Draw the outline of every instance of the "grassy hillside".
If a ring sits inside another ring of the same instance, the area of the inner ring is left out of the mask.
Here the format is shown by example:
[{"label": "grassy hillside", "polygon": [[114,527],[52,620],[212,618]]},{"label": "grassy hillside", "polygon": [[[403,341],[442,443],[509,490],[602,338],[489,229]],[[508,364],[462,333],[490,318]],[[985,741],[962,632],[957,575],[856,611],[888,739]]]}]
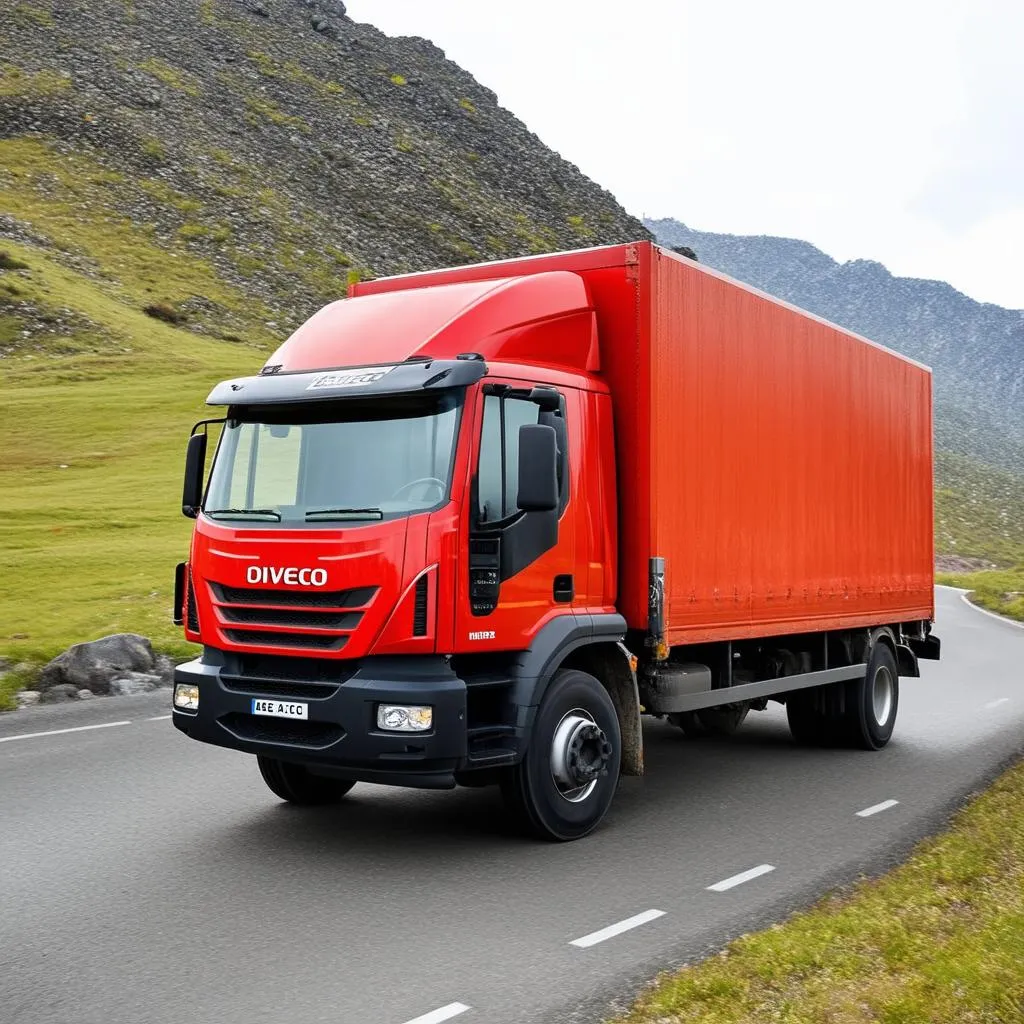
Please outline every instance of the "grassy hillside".
[{"label": "grassy hillside", "polygon": [[188,525],[179,515],[182,456],[189,426],[203,414],[203,400],[216,379],[257,366],[280,338],[265,323],[266,310],[178,241],[156,241],[151,232],[119,215],[119,196],[128,188],[145,191],[152,179],[128,182],[86,157],[58,156],[40,140],[4,140],[0,142],[0,214],[17,217],[16,240],[0,241],[0,332],[0,422],[5,448],[0,477],[5,498],[0,553],[6,585],[0,592],[0,653],[18,660],[48,658],[72,642],[119,630],[141,631],[167,650],[185,646],[169,620],[172,567],[187,551]]}]

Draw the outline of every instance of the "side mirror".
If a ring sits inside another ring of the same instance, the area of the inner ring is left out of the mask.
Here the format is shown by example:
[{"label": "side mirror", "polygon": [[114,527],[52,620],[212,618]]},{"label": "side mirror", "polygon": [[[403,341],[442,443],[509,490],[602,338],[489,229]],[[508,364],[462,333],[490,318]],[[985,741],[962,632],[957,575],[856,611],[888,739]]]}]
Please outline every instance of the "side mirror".
[{"label": "side mirror", "polygon": [[520,427],[519,436],[518,492],[517,501],[518,508],[527,512],[551,512],[558,508],[557,461],[558,457],[556,433],[553,427],[539,424],[526,424]]},{"label": "side mirror", "polygon": [[202,502],[205,477],[205,466],[207,446],[207,435],[203,431],[190,437],[187,449],[182,499],[182,515],[191,518],[197,518]]}]

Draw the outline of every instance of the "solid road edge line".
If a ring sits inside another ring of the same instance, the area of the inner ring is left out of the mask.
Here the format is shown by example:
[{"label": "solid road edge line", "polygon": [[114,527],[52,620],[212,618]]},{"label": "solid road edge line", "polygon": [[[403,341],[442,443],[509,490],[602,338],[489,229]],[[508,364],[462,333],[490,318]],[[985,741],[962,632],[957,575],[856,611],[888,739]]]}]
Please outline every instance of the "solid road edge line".
[{"label": "solid road edge line", "polygon": [[1024,629],[1024,623],[1022,623],[988,610],[970,601],[968,597],[969,591],[961,593],[961,600],[969,607],[986,616],[1019,629]]},{"label": "solid road edge line", "polygon": [[775,866],[768,864],[763,864],[706,887],[708,891],[723,892],[775,870]]},{"label": "solid road edge line", "polygon": [[900,801],[893,799],[889,799],[856,812],[856,816],[863,818],[869,817],[898,805]]},{"label": "solid road edge line", "polygon": [[404,1024],[441,1024],[469,1010],[470,1006],[458,1002],[454,1002],[408,1021]]},{"label": "solid road edge line", "polygon": [[4,737],[0,737],[0,743],[72,733],[75,733],[106,728],[130,725],[130,721],[125,720],[54,730]]},{"label": "solid road edge line", "polygon": [[569,944],[578,948],[587,948],[664,916],[666,912],[656,909],[651,909],[572,941]]}]

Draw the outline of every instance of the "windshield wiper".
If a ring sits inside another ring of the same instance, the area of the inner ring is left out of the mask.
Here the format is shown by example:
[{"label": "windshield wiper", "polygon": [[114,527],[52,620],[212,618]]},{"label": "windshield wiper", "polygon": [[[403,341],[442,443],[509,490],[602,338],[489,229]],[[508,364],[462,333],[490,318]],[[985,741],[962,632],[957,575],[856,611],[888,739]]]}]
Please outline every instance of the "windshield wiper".
[{"label": "windshield wiper", "polygon": [[270,509],[221,508],[223,509],[204,510],[206,515],[213,517],[217,516],[234,517],[270,517],[277,521],[281,521],[282,517],[278,511]]},{"label": "windshield wiper", "polygon": [[384,512],[379,508],[328,508],[308,511],[305,516],[306,521],[319,520],[336,520],[340,521],[351,520],[384,519]]}]

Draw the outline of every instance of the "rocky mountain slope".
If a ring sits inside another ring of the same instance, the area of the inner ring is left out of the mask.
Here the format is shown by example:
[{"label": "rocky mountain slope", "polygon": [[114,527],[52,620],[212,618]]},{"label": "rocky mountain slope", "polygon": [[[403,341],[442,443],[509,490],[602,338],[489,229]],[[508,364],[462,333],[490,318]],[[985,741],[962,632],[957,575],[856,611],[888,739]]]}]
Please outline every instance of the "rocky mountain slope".
[{"label": "rocky mountain slope", "polygon": [[[647,235],[610,195],[545,146],[488,91],[425,39],[387,37],[370,26],[353,23],[339,0],[88,0],[2,0],[0,23],[0,206],[7,234],[37,242],[47,240],[101,264],[87,239],[54,222],[57,205],[68,216],[125,218],[154,245],[206,261],[223,281],[246,293],[281,329],[305,317],[313,307],[343,291],[348,275],[382,274]],[[155,301],[180,300],[190,327],[212,332],[245,319],[212,296],[162,296],[154,289]]]},{"label": "rocky mountain slope", "polygon": [[937,441],[941,449],[1024,475],[1024,312],[976,302],[943,282],[894,277],[880,263],[860,259],[840,264],[807,242],[767,236],[741,236],[695,231],[676,220],[648,220],[647,225],[664,245],[693,247],[704,262],[735,277],[887,345],[933,367],[935,375]]}]

